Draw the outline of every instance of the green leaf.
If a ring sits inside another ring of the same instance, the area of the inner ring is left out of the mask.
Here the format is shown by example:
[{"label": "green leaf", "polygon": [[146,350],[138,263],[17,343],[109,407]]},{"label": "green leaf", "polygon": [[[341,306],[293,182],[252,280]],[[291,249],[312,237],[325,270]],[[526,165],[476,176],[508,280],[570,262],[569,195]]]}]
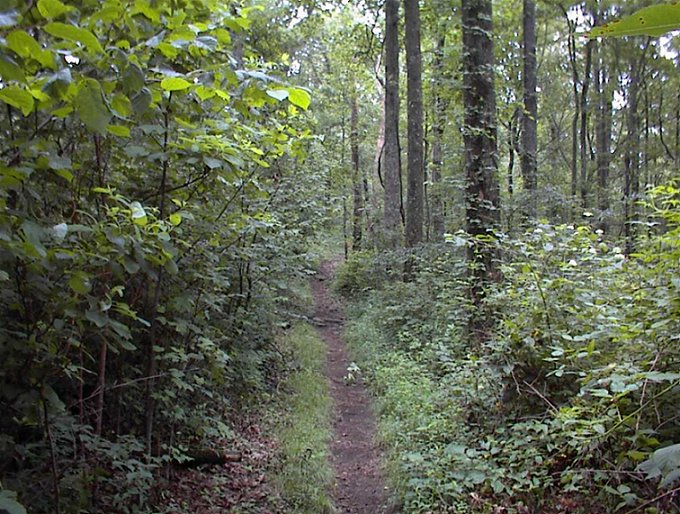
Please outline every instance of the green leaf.
[{"label": "green leaf", "polygon": [[70,288],[76,293],[84,295],[88,293],[92,290],[92,284],[91,286],[90,276],[84,272],[80,271],[77,271],[70,276],[68,283]]},{"label": "green leaf", "polygon": [[272,90],[270,89],[266,91],[267,95],[279,101],[282,101],[289,97],[289,93],[286,89],[282,89]]},{"label": "green leaf", "polygon": [[91,32],[85,29],[68,24],[57,22],[52,22],[44,26],[44,30],[55,37],[79,43],[83,45],[90,51],[96,53],[102,53],[104,51],[95,35]]},{"label": "green leaf", "polygon": [[211,169],[221,168],[224,164],[222,160],[206,156],[204,156],[203,159],[204,164],[210,168]]},{"label": "green leaf", "polygon": [[169,216],[169,220],[172,225],[177,226],[181,223],[182,219],[182,215],[178,213],[174,213]]},{"label": "green leaf", "polygon": [[33,59],[48,68],[54,68],[54,60],[51,53],[42,49],[38,42],[26,32],[21,30],[17,30],[9,34],[6,39],[8,48],[24,59]]},{"label": "green leaf", "polygon": [[140,68],[137,65],[130,63],[123,73],[121,85],[127,93],[138,93],[144,87],[145,79],[144,74]]},{"label": "green leaf", "polygon": [[21,504],[16,501],[16,495],[13,491],[5,490],[0,490],[0,512],[5,511],[9,514],[27,514],[26,510]]},{"label": "green leaf", "polygon": [[680,479],[680,444],[674,444],[654,451],[650,458],[638,465],[638,470],[647,474],[646,479],[651,480],[662,477],[659,487],[663,488]]},{"label": "green leaf", "polygon": [[292,88],[287,91],[289,91],[288,100],[293,104],[305,110],[307,110],[311,102],[311,96],[306,90],[297,88]]},{"label": "green leaf", "polygon": [[24,116],[28,116],[32,112],[34,104],[33,96],[28,92],[17,86],[9,86],[0,90],[0,100],[20,110]]},{"label": "green leaf", "polygon": [[116,136],[123,137],[130,137],[130,128],[122,125],[107,125],[107,132]]},{"label": "green leaf", "polygon": [[136,115],[139,116],[145,113],[149,108],[152,101],[152,95],[148,88],[144,87],[136,94],[131,99],[133,108]]},{"label": "green leaf", "polygon": [[131,102],[128,97],[120,93],[114,95],[111,101],[111,106],[114,112],[118,117],[122,118],[126,118],[130,116],[133,112],[133,106]]},{"label": "green leaf", "polygon": [[90,309],[86,311],[85,316],[87,320],[95,324],[98,328],[102,328],[107,325],[109,319],[107,315],[98,310]]},{"label": "green leaf", "polygon": [[86,78],[80,83],[74,103],[78,114],[83,123],[91,130],[103,134],[105,133],[112,115],[108,108],[103,100],[101,87],[98,81],[90,78]]},{"label": "green leaf", "polygon": [[590,38],[630,36],[645,35],[657,37],[662,35],[668,32],[680,29],[680,3],[674,2],[675,3],[648,6],[637,11],[631,15],[594,28],[586,36]]},{"label": "green leaf", "polygon": [[16,62],[6,55],[0,55],[0,76],[5,83],[11,81],[26,82],[26,77],[22,69]]},{"label": "green leaf", "polygon": [[39,0],[37,4],[38,10],[43,17],[49,20],[60,17],[64,14],[73,10],[73,8],[64,4],[59,0]]},{"label": "green leaf", "polygon": [[182,78],[178,77],[169,77],[161,80],[161,87],[166,91],[180,91],[189,88],[192,84],[186,80]]},{"label": "green leaf", "polygon": [[131,215],[134,224],[141,226],[145,226],[147,224],[148,220],[146,213],[143,207],[139,202],[135,201],[130,204]]}]

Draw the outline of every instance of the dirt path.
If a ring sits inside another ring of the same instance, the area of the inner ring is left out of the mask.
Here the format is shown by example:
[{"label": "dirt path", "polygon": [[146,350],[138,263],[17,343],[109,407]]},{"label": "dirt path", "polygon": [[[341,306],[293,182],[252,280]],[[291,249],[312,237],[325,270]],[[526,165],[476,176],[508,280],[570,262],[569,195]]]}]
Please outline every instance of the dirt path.
[{"label": "dirt path", "polygon": [[315,315],[319,331],[328,346],[326,369],[333,401],[333,438],[331,446],[331,459],[336,475],[334,497],[338,514],[376,514],[387,513],[387,494],[381,468],[381,454],[374,442],[376,426],[369,395],[361,380],[347,385],[345,378],[350,363],[345,344],[341,337],[343,326],[343,312],[337,300],[331,296],[328,288],[337,260],[322,263],[320,274],[311,282],[316,310]]}]

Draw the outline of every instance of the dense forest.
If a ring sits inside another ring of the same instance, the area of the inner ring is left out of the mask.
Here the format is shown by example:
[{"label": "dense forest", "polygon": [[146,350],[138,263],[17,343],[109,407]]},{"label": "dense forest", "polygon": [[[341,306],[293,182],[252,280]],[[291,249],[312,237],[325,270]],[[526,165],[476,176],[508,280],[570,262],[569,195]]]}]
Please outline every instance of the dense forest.
[{"label": "dense forest", "polygon": [[[359,488],[363,476],[339,473],[334,453],[336,415],[337,391],[365,387],[371,398],[380,463],[387,497],[380,513],[680,513],[680,38],[680,4],[658,2],[493,0],[5,0],[0,9],[0,513],[341,513],[336,483]],[[336,378],[326,365],[326,344],[342,344],[346,341],[349,360]],[[326,280],[343,308],[327,306]]]}]

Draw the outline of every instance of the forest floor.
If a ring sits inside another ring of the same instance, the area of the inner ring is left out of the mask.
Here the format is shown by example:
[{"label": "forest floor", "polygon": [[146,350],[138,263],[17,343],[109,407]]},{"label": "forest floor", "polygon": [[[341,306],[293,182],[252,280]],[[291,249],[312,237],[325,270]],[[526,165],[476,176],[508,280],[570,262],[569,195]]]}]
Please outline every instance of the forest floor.
[{"label": "forest floor", "polygon": [[342,306],[329,290],[329,284],[338,260],[323,262],[319,273],[311,283],[315,307],[315,323],[328,348],[326,368],[332,400],[332,424],[331,459],[335,472],[335,482],[333,494],[338,514],[379,514],[388,512],[388,496],[382,471],[382,454],[375,440],[376,423],[369,394],[359,375],[348,369],[351,363],[342,335],[344,323]]}]

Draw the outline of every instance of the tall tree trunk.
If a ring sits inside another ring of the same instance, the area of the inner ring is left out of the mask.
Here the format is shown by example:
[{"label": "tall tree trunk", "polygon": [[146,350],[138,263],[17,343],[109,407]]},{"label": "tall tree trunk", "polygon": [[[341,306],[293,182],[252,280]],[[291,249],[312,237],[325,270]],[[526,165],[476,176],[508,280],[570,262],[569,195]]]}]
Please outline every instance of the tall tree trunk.
[{"label": "tall tree trunk", "polygon": [[575,24],[569,18],[567,10],[562,6],[560,6],[569,28],[568,45],[569,60],[572,73],[572,87],[574,107],[574,112],[572,120],[571,133],[572,144],[570,165],[571,171],[571,217],[575,219],[575,211],[578,186],[578,124],[580,117],[579,89],[578,89],[580,81],[577,67],[576,56]]},{"label": "tall tree trunk", "polygon": [[587,171],[588,157],[588,97],[591,78],[593,40],[589,40],[586,46],[586,59],[580,97],[580,128],[579,135],[580,157],[580,187],[581,205],[584,210],[588,205],[587,199],[588,195],[588,175]]},{"label": "tall tree trunk", "polygon": [[607,73],[602,53],[603,45],[596,43],[595,48],[596,52],[594,78],[594,86],[597,97],[596,126],[597,186],[597,199],[600,216],[599,228],[606,232],[608,228],[607,217],[607,212],[609,208],[608,183],[611,158],[612,108],[612,96]]},{"label": "tall tree trunk", "polygon": [[431,200],[431,239],[435,241],[441,240],[445,231],[444,224],[442,193],[441,189],[443,158],[442,153],[445,113],[445,103],[440,92],[440,86],[437,79],[443,77],[443,52],[445,44],[445,35],[437,38],[433,67],[433,72],[436,78],[433,82],[433,91],[434,113],[432,125],[432,151],[431,180],[432,184],[430,196]]},{"label": "tall tree trunk", "polygon": [[492,29],[492,0],[463,0],[462,7],[464,132],[466,189],[466,228],[473,241],[468,250],[472,280],[470,294],[475,310],[469,324],[470,336],[479,344],[486,339],[492,317],[483,309],[484,286],[487,282],[498,278],[495,245],[489,242],[489,238],[498,226],[500,218],[499,211],[500,205],[499,186],[497,178],[497,137],[494,71],[494,49]]},{"label": "tall tree trunk", "polygon": [[523,81],[524,113],[522,120],[521,166],[524,186],[528,196],[524,215],[529,218],[534,218],[536,214],[537,162],[537,72],[536,49],[536,38],[535,27],[536,23],[535,4],[534,0],[524,0],[523,5]]},{"label": "tall tree trunk", "polygon": [[[372,193],[370,199],[370,206],[368,230],[371,243],[375,249],[378,245],[378,232],[377,228],[380,223],[378,197],[379,192],[384,187],[381,173],[385,140],[385,103],[384,85],[380,80],[376,78],[376,90],[379,96],[380,116],[377,139],[372,171],[371,184]],[[380,69],[380,59],[377,60],[375,72],[377,77]]]},{"label": "tall tree trunk", "polygon": [[362,241],[362,232],[364,204],[363,179],[360,168],[358,129],[358,103],[355,83],[351,99],[350,132],[350,146],[352,173],[353,206],[352,229],[352,249],[355,251],[361,249]]},{"label": "tall tree trunk", "polygon": [[630,82],[628,90],[628,100],[626,126],[627,128],[626,153],[624,161],[624,234],[626,242],[626,255],[632,253],[634,249],[635,225],[638,220],[638,211],[636,203],[639,195],[640,149],[640,116],[638,110],[640,85],[640,81],[645,65],[646,51],[649,45],[648,41],[641,54],[638,61],[634,56],[631,60],[630,67]]},{"label": "tall tree trunk", "polygon": [[407,247],[414,247],[423,241],[423,205],[424,193],[423,138],[422,69],[420,42],[420,13],[418,0],[404,0],[405,20],[405,36],[407,75],[407,101],[408,139],[407,152],[408,156],[407,167],[407,193],[405,243]]},{"label": "tall tree trunk", "polygon": [[395,249],[401,245],[401,177],[399,139],[399,49],[398,34],[399,0],[385,0],[385,20],[386,24],[385,37],[385,124],[384,171],[384,215],[385,247]]}]

